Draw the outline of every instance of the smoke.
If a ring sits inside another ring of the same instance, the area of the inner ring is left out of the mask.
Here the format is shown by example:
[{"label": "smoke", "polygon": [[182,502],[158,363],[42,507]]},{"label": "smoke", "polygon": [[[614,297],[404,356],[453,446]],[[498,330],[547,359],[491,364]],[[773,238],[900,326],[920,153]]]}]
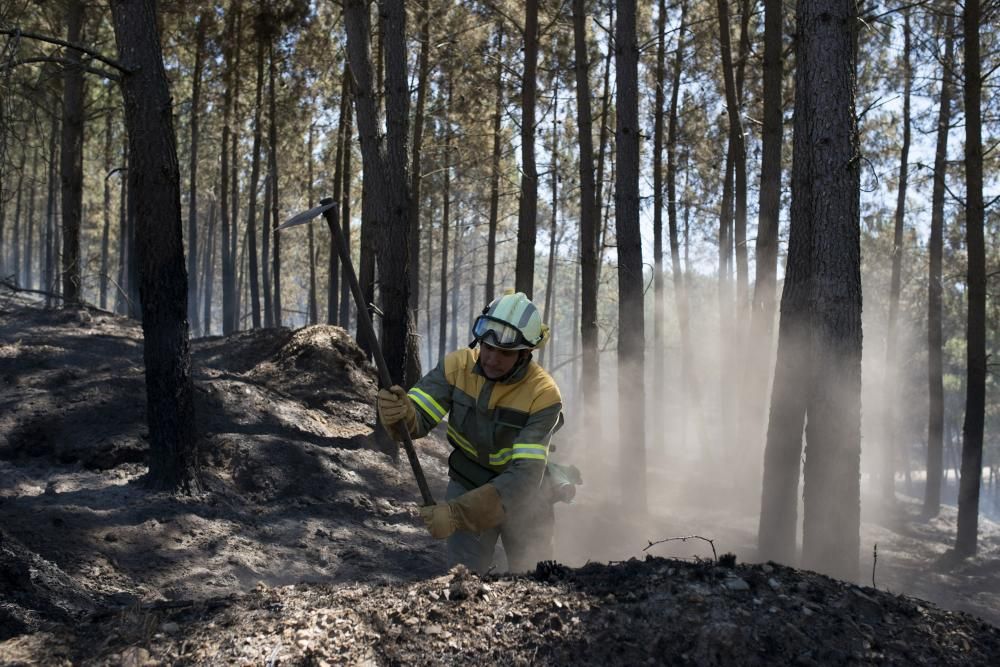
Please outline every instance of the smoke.
[{"label": "smoke", "polygon": [[[683,350],[674,303],[669,290],[663,322],[663,380],[658,382],[654,327],[647,319],[646,367],[643,376],[645,392],[645,479],[630,482],[627,473],[634,444],[621,437],[620,419],[628,391],[619,396],[619,376],[614,350],[601,354],[600,395],[585,402],[575,383],[561,379],[568,425],[556,438],[555,461],[577,464],[585,478],[573,505],[557,505],[556,558],[571,564],[656,555],[689,558],[712,558],[712,545],[698,538],[657,544],[645,551],[649,543],[670,538],[696,536],[712,540],[716,553],[734,551],[742,562],[760,560],[757,542],[760,517],[763,463],[778,335],[778,314],[770,340],[750,340],[749,316],[736,319],[729,328],[721,319],[713,280],[696,278],[691,283],[691,350]],[[897,334],[899,369],[886,383],[885,308],[878,299],[866,298],[863,325],[860,500],[864,522],[882,520],[894,503],[886,503],[879,486],[885,457],[892,456],[896,494],[921,494],[922,457],[926,447],[926,380],[923,323],[916,311],[901,310]],[[850,506],[857,489],[838,489],[833,477],[817,472],[816,478],[831,502]],[[796,494],[796,552],[788,564],[801,565],[804,487],[801,475]],[[848,404],[857,387],[839,387],[832,377],[823,377],[831,404]],[[844,537],[816,522],[809,526],[816,544],[835,543]],[[824,466],[838,466],[840,442],[825,443],[836,452],[830,457],[812,456]],[[807,565],[836,574],[839,567],[814,556]],[[629,498],[644,481],[648,511]],[[859,554],[862,573],[870,567],[870,553]],[[765,369],[763,378],[753,379],[753,368]],[[808,455],[804,441],[800,461]]]}]

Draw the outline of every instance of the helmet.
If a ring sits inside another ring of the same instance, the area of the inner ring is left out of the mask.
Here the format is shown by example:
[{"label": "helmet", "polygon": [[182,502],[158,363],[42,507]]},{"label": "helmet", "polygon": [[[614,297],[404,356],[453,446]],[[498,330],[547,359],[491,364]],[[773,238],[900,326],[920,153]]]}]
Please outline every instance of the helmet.
[{"label": "helmet", "polygon": [[472,332],[474,339],[473,343],[482,342],[498,348],[510,350],[525,349],[534,349],[541,346],[547,337],[547,328],[543,323],[538,309],[524,293],[507,290],[502,296],[492,301],[482,312],[473,325]]}]

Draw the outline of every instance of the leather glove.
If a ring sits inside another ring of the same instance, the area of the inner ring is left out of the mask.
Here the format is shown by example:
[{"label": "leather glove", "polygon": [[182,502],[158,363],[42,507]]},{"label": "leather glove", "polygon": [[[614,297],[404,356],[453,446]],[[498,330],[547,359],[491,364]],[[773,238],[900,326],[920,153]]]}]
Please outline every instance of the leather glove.
[{"label": "leather glove", "polygon": [[479,533],[499,525],[505,520],[505,512],[498,492],[492,484],[486,484],[445,503],[441,503],[420,508],[421,515],[432,537],[439,539],[447,538],[455,532],[461,530]]},{"label": "leather glove", "polygon": [[381,389],[378,394],[377,408],[379,417],[383,425],[391,432],[395,430],[397,426],[405,426],[410,433],[416,431],[417,421],[416,410],[411,400],[407,397],[406,391],[396,384],[387,389]]}]

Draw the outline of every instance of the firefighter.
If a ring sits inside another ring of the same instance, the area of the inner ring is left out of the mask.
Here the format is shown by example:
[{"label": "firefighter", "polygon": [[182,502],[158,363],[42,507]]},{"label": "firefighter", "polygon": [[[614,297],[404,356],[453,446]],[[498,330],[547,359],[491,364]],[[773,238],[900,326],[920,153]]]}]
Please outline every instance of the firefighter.
[{"label": "firefighter", "polygon": [[449,566],[461,563],[479,574],[492,568],[495,544],[501,539],[510,571],[524,571],[551,557],[554,518],[553,501],[572,497],[573,485],[553,483],[547,464],[552,435],[563,423],[560,391],[552,377],[532,359],[532,352],[546,343],[549,335],[536,306],[522,293],[509,290],[486,307],[472,325],[473,340],[468,347],[451,353],[407,392],[397,385],[378,392],[378,415],[389,432],[400,436],[396,429],[407,428],[413,438],[423,437],[448,415],[447,438],[454,449],[449,457],[449,480],[445,502],[419,508],[431,536],[447,540]]}]

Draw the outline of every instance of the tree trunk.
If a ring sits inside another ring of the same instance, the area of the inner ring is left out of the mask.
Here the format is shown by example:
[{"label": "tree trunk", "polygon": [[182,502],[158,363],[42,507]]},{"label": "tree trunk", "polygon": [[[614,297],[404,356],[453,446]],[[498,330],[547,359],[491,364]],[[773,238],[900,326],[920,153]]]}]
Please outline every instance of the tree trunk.
[{"label": "tree trunk", "polygon": [[199,489],[198,457],[187,321],[187,290],[183,249],[179,174],[170,95],[162,60],[154,0],[111,0],[119,60],[132,71],[122,79],[126,126],[129,134],[130,188],[136,196],[129,198],[137,225],[137,249],[139,256],[150,450],[148,483],[155,488],[193,492]]},{"label": "tree trunk", "polygon": [[410,273],[410,307],[415,327],[419,325],[420,266],[422,155],[425,110],[430,68],[429,54],[430,48],[430,7],[429,0],[421,0],[420,5],[421,17],[420,50],[418,64],[417,95],[414,119],[410,176],[411,180],[410,237],[410,253],[409,257]]},{"label": "tree trunk", "polygon": [[[346,64],[342,81],[340,110],[335,150],[333,179],[334,183],[333,199],[340,202],[344,196],[345,183],[343,174],[344,170],[345,156],[350,154],[350,145],[347,126],[350,109],[350,103],[348,69]],[[338,320],[341,306],[339,302],[341,285],[340,276],[339,252],[336,246],[336,232],[332,227],[329,231],[327,314],[327,324],[339,324],[346,329],[349,323]],[[332,223],[328,220],[328,228]],[[346,279],[343,284],[348,285]]]},{"label": "tree trunk", "polygon": [[666,75],[665,61],[666,57],[666,0],[659,0],[657,23],[657,50],[656,54],[653,146],[653,277],[654,287],[653,304],[654,334],[653,393],[662,409],[654,410],[657,420],[654,425],[654,446],[661,449],[666,443],[666,431],[665,426],[666,404],[664,400],[666,384],[665,377],[665,300],[663,260],[663,169],[664,115]]},{"label": "tree trunk", "polygon": [[775,313],[777,285],[776,281],[781,190],[782,116],[783,112],[782,93],[783,68],[782,39],[783,10],[781,0],[764,0],[763,96],[760,186],[758,204],[758,229],[755,250],[756,275],[751,308],[750,333],[744,386],[742,432],[747,434],[746,470],[751,478],[751,488],[757,487],[754,481],[760,479],[762,442],[766,432],[766,405]]},{"label": "tree trunk", "polygon": [[[280,327],[283,321],[283,312],[281,288],[281,269],[280,234],[277,229],[280,224],[280,197],[279,178],[276,91],[275,85],[276,69],[273,40],[269,45],[269,165],[271,188],[271,224],[269,232],[266,224],[262,226],[262,233],[269,233],[273,240],[272,256],[273,266],[273,293],[274,325]],[[265,211],[265,221],[267,216]]]},{"label": "tree trunk", "polygon": [[496,240],[498,221],[501,149],[501,125],[504,108],[504,98],[503,77],[504,61],[502,50],[504,31],[503,19],[498,19],[496,25],[496,68],[494,80],[494,89],[495,93],[493,123],[493,144],[491,166],[487,252],[487,263],[484,301],[488,303],[496,296],[495,274],[496,268]]},{"label": "tree trunk", "polygon": [[982,78],[980,54],[980,35],[981,9],[980,0],[966,0],[963,16],[964,50],[965,153],[964,160],[967,180],[965,213],[968,262],[967,287],[967,370],[965,416],[962,433],[962,454],[957,531],[955,550],[960,556],[972,556],[977,552],[979,501],[982,471],[987,360],[986,351],[986,276],[984,230],[982,123],[981,100]]},{"label": "tree trunk", "polygon": [[103,224],[101,242],[101,259],[99,301],[101,309],[107,309],[107,297],[109,277],[109,253],[111,218],[111,188],[110,175],[112,167],[113,153],[112,113],[108,112],[105,116],[104,174],[103,185]]},{"label": "tree trunk", "polygon": [[636,0],[617,0],[618,18],[615,29],[615,51],[617,92],[616,163],[616,231],[618,251],[619,313],[618,322],[618,387],[621,442],[626,444],[620,451],[623,500],[641,516],[647,512],[645,432],[643,270],[639,211],[639,177],[638,58],[639,52],[636,30]]},{"label": "tree trunk", "polygon": [[[350,102],[352,94],[350,86],[350,67],[345,65],[345,79],[343,93],[347,98],[348,102],[344,111],[345,118],[342,195],[341,222],[345,244],[349,251],[351,247],[351,188],[353,179],[352,168],[352,111],[353,107]],[[348,266],[342,266],[341,284],[339,322],[340,326],[346,329],[350,328],[351,298],[349,291]]]},{"label": "tree trunk", "polygon": [[234,52],[237,48],[236,19],[240,9],[241,0],[232,0],[226,16],[226,25],[223,41],[224,80],[220,178],[221,251],[222,255],[221,269],[222,277],[222,334],[227,335],[233,332],[235,321],[235,282],[230,251],[230,238],[233,234],[230,218],[229,193],[230,166],[229,166],[231,127],[233,115],[233,90],[234,82],[238,77],[234,61]]},{"label": "tree trunk", "polygon": [[537,229],[537,171],[535,155],[535,118],[538,45],[538,0],[525,0],[524,46],[524,60],[521,91],[522,111],[520,127],[521,147],[521,171],[515,278],[515,288],[532,299]]},{"label": "tree trunk", "polygon": [[456,215],[455,232],[452,251],[451,283],[450,294],[450,306],[449,310],[450,320],[448,350],[454,350],[458,348],[458,322],[460,283],[460,269],[462,256],[465,252],[463,245],[465,229],[461,222],[461,218]]},{"label": "tree trunk", "polygon": [[210,335],[211,331],[214,282],[214,274],[216,251],[216,203],[213,198],[210,205],[208,220],[208,230],[205,256],[204,260],[203,281],[204,279],[203,312],[202,319],[204,336]]},{"label": "tree trunk", "polygon": [[797,7],[797,56],[791,223],[775,379],[766,452],[760,530],[760,557],[794,562],[799,467],[803,424],[807,417],[804,478],[803,565],[853,582],[858,576],[860,537],[860,427],[861,345],[860,219],[857,121],[854,113],[856,8],[851,2],[833,6],[816,0],[799,0]]},{"label": "tree trunk", "polygon": [[[261,327],[260,280],[259,276],[257,242],[257,202],[260,168],[260,160],[262,133],[262,96],[264,73],[264,45],[263,38],[258,38],[256,48],[256,75],[250,181],[248,191],[249,196],[246,234],[249,252],[248,262],[250,303],[252,327],[256,329]],[[262,235],[267,236],[266,225],[262,225]],[[262,239],[262,247],[267,247],[266,239]]]},{"label": "tree trunk", "polygon": [[[546,276],[546,285],[545,298],[542,314],[542,320],[549,328],[552,337],[552,323],[555,319],[553,311],[553,293],[555,285],[555,277],[557,269],[556,258],[558,247],[557,230],[558,226],[559,194],[558,184],[559,178],[559,124],[558,106],[559,90],[559,78],[555,75],[553,83],[553,98],[552,109],[553,119],[550,176],[551,204],[552,212],[551,216],[549,252]],[[539,362],[543,366],[548,352],[553,349],[553,342],[551,338],[539,354]],[[553,38],[553,62],[558,62],[558,38]]]},{"label": "tree trunk", "polygon": [[[59,132],[59,118],[58,114],[53,114],[49,145],[49,162],[47,192],[45,233],[44,250],[44,280],[43,289],[50,294],[46,296],[46,307],[52,307],[54,298],[50,295],[57,292],[55,264],[57,260],[55,245],[55,201],[56,197],[55,193],[57,174],[56,166],[59,155],[57,139]],[[40,247],[40,254],[44,248]]]},{"label": "tree trunk", "polygon": [[[599,137],[595,186],[595,197],[597,208],[595,223],[602,220],[601,212],[610,210],[610,206],[604,206],[604,191],[610,128],[609,122],[611,105],[611,66],[615,50],[609,47],[606,51],[605,63],[603,78]],[[597,263],[597,270],[595,276],[595,285],[600,286],[600,276],[603,263],[602,259],[605,248],[604,241],[608,217],[604,214],[603,225],[597,224],[594,231],[596,241]],[[608,26],[614,25],[616,2],[608,2],[609,11]]]},{"label": "tree trunk", "polygon": [[445,107],[442,111],[442,122],[445,127],[444,163],[443,167],[444,173],[442,223],[442,246],[440,280],[438,361],[443,359],[447,351],[447,328],[448,307],[447,303],[448,287],[448,266],[451,190],[451,132],[449,114],[451,103],[451,83],[445,84],[447,92]]},{"label": "tree trunk", "polygon": [[270,246],[271,237],[268,231],[268,223],[273,196],[271,175],[268,171],[264,176],[264,196],[261,220],[261,264],[264,324],[267,329],[275,326],[272,295],[271,265],[269,261],[271,255]]},{"label": "tree trunk", "polygon": [[410,202],[407,163],[409,89],[406,75],[405,8],[403,0],[383,0],[380,10],[386,58],[386,75],[385,80],[388,126],[387,136],[383,138],[379,133],[372,81],[367,8],[362,0],[351,0],[345,4],[345,22],[348,34],[348,52],[355,83],[355,100],[364,167],[366,196],[372,206],[373,220],[381,222],[383,227],[378,239],[380,290],[382,313],[382,349],[392,382],[404,385],[410,355],[415,353],[415,339],[409,308],[408,246]]},{"label": "tree trunk", "polygon": [[119,204],[118,237],[118,263],[115,313],[128,315],[131,308],[127,283],[128,277],[127,263],[128,259],[128,219],[129,219],[127,202],[128,194],[128,144],[126,135],[123,143],[121,160],[123,169],[120,173]]},{"label": "tree trunk", "polygon": [[[27,152],[26,147],[22,146],[21,158],[17,172],[18,173],[16,191],[16,198],[11,241],[12,261],[11,272],[15,285],[18,281],[21,261],[20,254],[21,237],[20,226],[23,196],[24,178]],[[4,252],[0,249],[0,253]]]},{"label": "tree trunk", "polygon": [[242,323],[236,318],[239,311],[239,294],[236,283],[237,249],[240,194],[239,182],[242,171],[240,157],[243,153],[240,138],[240,131],[242,127],[240,107],[241,89],[242,84],[241,67],[242,51],[240,38],[243,33],[242,1],[237,5],[236,28],[236,42],[234,46],[234,64],[233,113],[232,140],[230,146],[230,210],[231,230],[228,249],[232,290],[234,296],[231,315],[233,320],[232,329],[238,331]]},{"label": "tree trunk", "polygon": [[200,329],[197,298],[198,238],[197,210],[198,188],[198,154],[200,143],[201,87],[204,64],[208,13],[204,10],[197,18],[194,68],[192,74],[192,92],[190,122],[191,131],[190,138],[190,154],[189,171],[190,185],[188,203],[187,263],[188,285],[188,314],[191,330],[196,331]]},{"label": "tree trunk", "polygon": [[[316,262],[314,225],[310,224],[308,230],[309,276],[308,301],[308,324],[313,325],[318,324],[318,308],[316,274]],[[314,185],[314,160],[313,156],[314,144],[315,122],[309,125],[307,148],[307,209],[315,206]],[[336,272],[336,268],[330,267],[335,269],[330,273],[330,278],[334,279]],[[334,312],[337,308],[330,308],[329,312]]]},{"label": "tree trunk", "polygon": [[943,459],[944,417],[942,303],[942,264],[945,190],[947,171],[948,139],[951,121],[951,106],[953,91],[954,43],[952,13],[947,13],[944,22],[945,53],[942,68],[931,208],[931,226],[928,244],[929,263],[928,286],[928,434],[927,467],[923,513],[928,518],[936,516],[940,512]]},{"label": "tree trunk", "polygon": [[34,277],[33,267],[34,255],[35,215],[37,188],[37,175],[39,160],[37,144],[33,150],[32,169],[29,191],[28,210],[26,225],[26,239],[23,256],[24,258],[23,285],[29,289],[34,287],[33,281]]},{"label": "tree trunk", "polygon": [[590,67],[587,42],[585,0],[573,0],[573,13],[577,114],[579,150],[580,198],[580,270],[581,276],[580,319],[580,332],[582,351],[580,383],[586,422],[584,429],[590,433],[600,433],[599,410],[593,408],[599,404],[599,360],[597,314],[598,270],[599,254],[597,244],[598,217],[600,208],[594,174],[593,129],[590,94],[591,88],[589,73]]},{"label": "tree trunk", "polygon": [[[82,216],[83,186],[84,74],[80,66],[82,62],[82,53],[75,49],[67,49],[65,56],[69,63],[63,70],[62,113],[62,135],[60,161],[62,212],[62,258],[61,267],[64,305],[78,304],[81,300],[82,276],[80,257],[80,243]],[[68,0],[66,9],[67,41],[80,44],[84,20],[84,5],[82,0]]]},{"label": "tree trunk", "polygon": [[896,332],[901,286],[901,271],[904,252],[903,242],[908,174],[908,157],[911,137],[910,118],[910,103],[912,80],[910,60],[911,38],[909,10],[903,9],[904,26],[903,71],[904,84],[902,118],[903,141],[901,148],[896,208],[894,218],[894,232],[886,339],[886,350],[883,391],[883,401],[884,417],[882,447],[881,493],[883,502],[895,502],[895,485],[897,437],[896,418],[896,405],[899,395],[899,387]]}]

